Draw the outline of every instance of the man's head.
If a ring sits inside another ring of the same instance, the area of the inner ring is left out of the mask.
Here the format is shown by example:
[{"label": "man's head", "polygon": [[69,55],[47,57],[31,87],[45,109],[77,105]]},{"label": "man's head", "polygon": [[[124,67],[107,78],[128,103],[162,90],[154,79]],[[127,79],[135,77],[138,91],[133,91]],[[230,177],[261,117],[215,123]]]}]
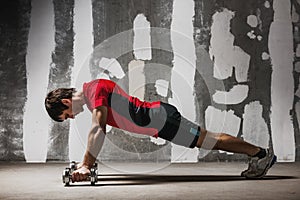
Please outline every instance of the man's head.
[{"label": "man's head", "polygon": [[72,98],[75,92],[76,92],[75,88],[58,88],[48,93],[45,99],[45,106],[48,113],[50,117],[54,120],[58,122],[61,122],[68,118],[74,118],[74,115],[72,109]]}]

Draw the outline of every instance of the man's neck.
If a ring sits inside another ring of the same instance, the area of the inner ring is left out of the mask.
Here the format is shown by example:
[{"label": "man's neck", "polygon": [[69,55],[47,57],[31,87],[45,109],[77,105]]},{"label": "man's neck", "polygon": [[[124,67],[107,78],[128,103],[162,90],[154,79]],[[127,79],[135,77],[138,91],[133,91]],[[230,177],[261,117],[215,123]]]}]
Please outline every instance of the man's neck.
[{"label": "man's neck", "polygon": [[82,105],[86,104],[83,92],[81,91],[76,91],[78,92],[74,93],[73,98],[73,100],[79,101],[77,102],[80,103]]}]

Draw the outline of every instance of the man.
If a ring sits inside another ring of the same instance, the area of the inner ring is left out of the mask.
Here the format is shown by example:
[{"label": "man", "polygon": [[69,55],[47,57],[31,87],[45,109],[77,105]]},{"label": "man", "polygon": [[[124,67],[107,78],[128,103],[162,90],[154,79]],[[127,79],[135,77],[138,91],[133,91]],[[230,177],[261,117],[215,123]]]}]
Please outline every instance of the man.
[{"label": "man", "polygon": [[89,170],[93,165],[102,147],[106,132],[106,124],[131,132],[163,138],[176,144],[191,148],[197,147],[199,148],[220,150],[237,153],[247,154],[250,158],[249,166],[247,170],[243,171],[241,175],[247,178],[260,178],[264,176],[268,170],[276,161],[276,156],[268,149],[264,149],[246,142],[240,139],[224,133],[213,133],[206,130],[184,118],[177,110],[174,106],[159,101],[153,102],[146,102],[125,93],[123,89],[115,83],[109,80],[102,79],[98,79],[83,84],[83,91],[77,91],[73,88],[60,88],[49,92],[45,100],[45,106],[48,113],[51,118],[56,121],[61,122],[69,118],[74,119],[76,115],[83,111],[83,106],[86,105],[92,113],[92,126],[88,136],[88,143],[84,157],[83,162],[78,165],[72,176],[72,181],[82,181],[86,179],[90,172]]}]

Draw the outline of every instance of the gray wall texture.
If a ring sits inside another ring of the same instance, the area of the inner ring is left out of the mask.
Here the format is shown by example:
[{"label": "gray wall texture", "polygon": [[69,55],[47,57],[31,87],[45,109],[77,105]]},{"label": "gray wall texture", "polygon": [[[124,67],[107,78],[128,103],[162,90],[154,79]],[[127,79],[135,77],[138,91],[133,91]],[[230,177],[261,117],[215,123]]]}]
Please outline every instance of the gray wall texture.
[{"label": "gray wall texture", "polygon": [[[239,47],[250,56],[248,79],[243,84],[248,86],[249,90],[247,98],[239,104],[227,105],[225,110],[232,110],[236,116],[242,119],[246,105],[253,101],[259,101],[263,108],[262,116],[267,125],[269,136],[272,132],[270,123],[272,65],[270,60],[263,60],[261,56],[262,52],[269,52],[269,36],[270,26],[274,19],[273,1],[257,0],[195,0],[193,25],[194,29],[194,42],[196,53],[196,67],[204,66],[200,51],[204,48],[209,52],[211,35],[211,29],[214,14],[226,8],[236,13],[230,22],[230,31],[235,38],[234,45]],[[6,161],[25,160],[23,149],[23,114],[27,93],[26,59],[28,36],[30,26],[31,6],[31,0],[1,0],[0,5],[0,160]],[[167,30],[171,28],[173,4],[173,0],[159,0],[155,1],[143,0],[94,0],[86,2],[92,4],[93,36],[93,46],[95,47],[110,37],[122,32],[133,28],[133,22],[138,13],[144,14],[152,27],[164,28]],[[73,26],[74,20],[74,0],[53,0],[55,28],[55,48],[52,53],[52,66],[41,66],[49,69],[48,90],[44,93],[58,87],[70,87],[72,68],[74,64],[74,38],[75,34]],[[166,143],[163,148],[146,138],[133,137],[115,128],[107,136],[114,145],[105,143],[100,159],[122,161],[139,159],[153,161],[170,160],[171,150],[171,145]],[[211,79],[211,85],[215,88],[207,88],[202,75],[196,72],[194,79],[195,83],[194,87],[197,106],[197,120],[204,127],[205,111],[211,104],[211,97],[208,91],[220,89],[220,85],[224,85],[226,92],[238,83],[235,74],[237,70],[233,70],[232,76],[223,80]],[[69,146],[68,136],[70,124],[50,122],[49,139],[47,160],[68,160]],[[145,64],[157,63],[169,66],[169,71],[161,70],[154,71],[149,68],[145,68],[146,82],[154,82],[150,79],[163,79],[171,82],[171,72],[173,65],[173,53],[158,49],[152,49],[152,61],[145,61]],[[294,91],[298,91],[300,70],[299,69],[300,57],[297,53],[300,42],[299,29],[300,25],[299,21],[293,21],[293,38],[295,56],[294,61]],[[300,160],[300,149],[299,112],[296,106],[300,98],[295,94],[293,108],[290,113],[294,128],[296,155],[296,160]],[[217,151],[212,151],[201,161],[232,160],[246,159],[243,155],[221,153]],[[255,34],[262,36],[263,40],[259,42],[251,40],[247,35],[252,29],[247,23],[248,15],[257,15],[260,20],[260,26],[255,29]],[[145,88],[145,100],[160,100],[165,101],[173,95],[170,91],[165,97],[158,94],[154,84],[147,84]],[[158,32],[151,32],[151,43],[162,43],[172,49],[171,37],[162,37]],[[124,72],[128,71],[128,63],[134,59],[133,52],[128,52],[117,58]],[[96,78],[99,70],[95,64],[99,58],[95,56],[90,59],[90,72],[92,78]],[[300,3],[296,0],[291,0],[291,13],[300,14]],[[133,36],[128,38],[119,46],[133,49]],[[134,152],[131,156],[121,153],[115,147],[119,147],[127,152]],[[213,77],[212,67],[205,69],[208,76]],[[225,109],[219,104],[214,104],[214,108]],[[110,57],[110,52],[102,52],[103,56]],[[241,126],[237,137],[243,137]],[[270,9],[265,7],[266,2],[270,4]],[[164,35],[170,35],[167,31]],[[272,147],[272,139],[269,143]]]}]

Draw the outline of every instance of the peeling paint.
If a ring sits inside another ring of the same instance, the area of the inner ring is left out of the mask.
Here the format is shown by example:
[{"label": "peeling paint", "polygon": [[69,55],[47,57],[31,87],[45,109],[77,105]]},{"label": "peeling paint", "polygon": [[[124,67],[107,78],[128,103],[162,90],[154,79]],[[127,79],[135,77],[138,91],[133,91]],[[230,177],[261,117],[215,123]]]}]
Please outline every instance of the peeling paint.
[{"label": "peeling paint", "polygon": [[128,71],[129,87],[129,95],[134,96],[142,100],[144,99],[145,89],[146,82],[145,80],[144,69],[145,65],[144,61],[138,60],[133,60],[129,63],[128,67]]},{"label": "peeling paint", "polygon": [[247,33],[247,36],[251,39],[255,39],[256,37],[256,35],[255,35],[253,30],[251,30],[251,31]]},{"label": "peeling paint", "polygon": [[262,56],[262,60],[267,60],[271,57],[270,56],[268,53],[264,52],[263,51],[261,58]]},{"label": "peeling paint", "polygon": [[205,123],[206,129],[212,132],[219,133],[225,133],[229,134],[233,136],[237,136],[239,131],[241,120],[240,118],[236,116],[232,110],[226,111],[222,111],[218,109],[211,106],[208,106],[208,107],[205,112]]},{"label": "peeling paint", "polygon": [[146,18],[143,14],[138,14],[134,20],[133,25],[134,36],[133,45],[133,52],[135,59],[146,60],[151,60],[152,56],[151,45],[150,26],[149,20],[148,22]]},{"label": "peeling paint", "polygon": [[108,74],[104,73],[101,73],[97,75],[96,78],[97,79],[105,79],[110,80],[110,76]]},{"label": "peeling paint", "polygon": [[247,17],[247,21],[248,25],[249,25],[254,28],[257,27],[258,23],[258,20],[256,16],[254,15],[250,15]]},{"label": "peeling paint", "polygon": [[[176,105],[183,115],[194,121],[207,118],[206,124],[213,123],[206,128],[221,132],[225,132],[236,136],[241,126],[241,118],[243,115],[243,136],[246,141],[265,147],[272,143],[280,161],[293,161],[295,154],[295,136],[298,147],[300,116],[300,91],[299,82],[300,64],[297,60],[300,56],[298,20],[299,15],[289,1],[262,1],[257,4],[250,3],[240,4],[235,1],[174,1],[173,14],[171,9],[173,2],[165,0],[157,2],[144,0],[129,4],[120,4],[114,1],[85,1],[75,0],[74,19],[75,41],[70,37],[59,37],[72,32],[72,20],[66,22],[67,30],[61,27],[56,34],[54,30],[53,11],[63,13],[71,13],[70,4],[74,1],[55,1],[59,5],[53,10],[53,1],[42,1],[32,0],[31,21],[19,21],[30,30],[26,61],[27,78],[22,76],[20,81],[24,86],[3,97],[2,108],[6,109],[6,100],[11,98],[18,90],[18,103],[26,101],[24,119],[22,115],[16,116],[13,105],[0,114],[3,124],[0,128],[0,139],[4,140],[0,145],[0,155],[7,154],[7,149],[21,156],[23,152],[14,148],[22,149],[21,140],[9,134],[24,133],[24,153],[28,162],[44,162],[47,146],[48,124],[50,120],[38,99],[43,99],[47,91],[47,79],[51,79],[48,90],[61,86],[74,86],[81,90],[82,83],[92,78],[126,79],[125,90],[128,91],[125,72],[131,73],[129,89],[132,94],[150,101],[158,99],[164,101],[171,97],[168,102]],[[101,159],[112,160],[145,159],[160,160],[169,160],[171,145],[164,145],[169,142],[159,139],[139,136],[107,127],[109,139]],[[49,141],[56,140],[56,146],[51,146],[52,159],[67,159],[68,154],[64,151],[69,146],[69,159],[81,161],[85,150],[90,118],[90,114],[87,110],[70,122],[69,145],[66,145],[68,126],[49,128],[54,130]],[[112,36],[135,27],[124,43],[119,41],[117,47],[130,49],[128,54],[114,57],[114,49],[109,52],[104,48],[91,63],[87,55],[96,46]],[[169,52],[154,48],[151,53],[150,41],[153,47],[160,43],[165,46],[170,46],[171,42],[169,32],[163,36],[159,33],[149,32],[150,22],[155,27],[163,27],[169,29],[170,22],[176,33],[172,33],[172,47],[168,48]],[[189,162],[195,159],[194,155],[185,149],[173,145],[172,154],[173,162]],[[194,58],[193,33],[197,44],[197,59],[205,73],[200,73],[203,79],[206,84],[198,78],[198,83],[194,83]],[[17,44],[22,46],[20,53],[24,54],[27,43],[25,30],[20,32],[24,37],[24,41],[12,42],[13,46]],[[214,67],[205,58],[199,49],[204,47],[208,49],[211,44],[210,53]],[[14,70],[20,70],[19,66],[14,65],[11,71],[0,71],[1,80]],[[234,159],[238,157],[216,154],[210,159]],[[54,34],[60,35],[57,39],[57,45],[68,44],[54,50]],[[154,64],[170,67],[169,71],[152,68]],[[64,66],[72,66],[72,60],[69,56],[73,53],[72,45],[74,45],[74,68],[70,69]],[[209,95],[201,96],[198,90],[205,91],[209,85]],[[63,24],[65,20],[58,16],[54,23]],[[291,33],[291,22],[294,22],[294,45]],[[142,79],[136,83],[133,77],[136,72]],[[270,23],[273,19],[273,7],[275,12],[273,23],[268,37]],[[239,104],[227,107],[235,110],[226,111],[226,104]],[[218,83],[225,83],[226,90],[219,86]],[[216,102],[220,104],[213,107],[206,107]],[[67,135],[61,141],[58,134]],[[197,21],[194,27],[189,24],[194,20]],[[133,67],[139,62],[143,63],[138,68]],[[49,77],[49,64],[53,70]],[[197,108],[203,106],[199,116]],[[10,86],[5,86],[2,90],[7,91]],[[214,11],[213,25],[211,30],[212,16]],[[6,115],[9,111],[13,112],[12,116]],[[247,84],[247,90],[240,89]],[[40,116],[37,122],[33,116]],[[194,12],[199,13],[193,20]],[[140,48],[148,52],[140,53]],[[175,57],[172,63],[173,48]],[[199,6],[193,9],[193,3]],[[51,53],[54,59],[51,65]],[[60,152],[67,156],[62,158]],[[174,68],[170,74],[173,62]],[[6,144],[13,147],[6,148]],[[239,85],[235,82],[244,82]],[[274,65],[272,71],[270,64]],[[25,17],[30,17],[28,12]],[[249,91],[248,97],[245,90]],[[269,42],[269,48],[265,45]],[[27,100],[24,98],[27,92]],[[24,120],[23,129],[21,124]],[[135,60],[130,62],[135,56]],[[292,65],[294,60],[294,70]]]},{"label": "peeling paint", "polygon": [[293,105],[294,90],[293,73],[293,39],[291,18],[290,11],[291,6],[289,1],[273,0],[274,16],[274,20],[270,27],[269,40],[269,50],[272,63],[272,67],[271,96],[272,105],[271,108],[271,121],[272,139],[274,151],[277,156],[279,161],[295,161],[295,142],[294,131],[290,113]]},{"label": "peeling paint", "polygon": [[157,145],[162,145],[166,144],[166,140],[165,140],[161,138],[150,137],[151,142],[152,142]]},{"label": "peeling paint", "polygon": [[53,5],[52,1],[48,1],[32,0],[31,23],[31,27],[30,27],[28,44],[26,61],[27,79],[27,89],[28,93],[27,100],[25,107],[24,120],[23,126],[24,132],[24,149],[25,157],[27,162],[46,162],[47,149],[49,118],[44,108],[42,99],[44,99],[47,91],[49,72],[49,68],[51,61],[51,53],[54,49],[55,45],[54,38],[54,18]]},{"label": "peeling paint", "polygon": [[270,8],[270,2],[269,1],[265,1],[264,5],[266,8]]},{"label": "peeling paint", "polygon": [[[193,0],[179,1],[181,0],[174,0],[173,4],[173,8],[171,30],[171,39],[174,55],[173,66],[172,70],[171,83],[172,91],[173,95],[180,97],[180,104],[175,104],[180,112],[184,116],[193,121],[195,120],[196,116],[195,109],[194,82],[195,71],[196,61],[195,49],[193,37],[193,30],[194,2]],[[198,162],[198,149],[189,149],[173,144],[172,146],[171,162]],[[169,99],[169,102],[173,102],[175,103],[176,99]]]},{"label": "peeling paint", "polygon": [[118,79],[124,78],[125,74],[119,62],[114,58],[108,59],[110,58],[104,58],[103,56],[99,62],[98,67],[103,70],[102,73],[104,73],[106,69],[109,73],[108,75],[112,78],[115,77]]},{"label": "peeling paint", "polygon": [[251,143],[261,147],[267,148],[269,145],[269,136],[268,129],[267,125],[262,116],[263,108],[261,104],[257,101],[249,103],[245,107],[245,111],[243,115],[243,136],[244,140]]},{"label": "peeling paint", "polygon": [[157,79],[155,84],[156,90],[158,94],[164,97],[167,97],[168,91],[169,82],[165,80],[159,79]]},{"label": "peeling paint", "polygon": [[263,37],[260,35],[258,35],[257,38],[258,41],[262,41]]},{"label": "peeling paint", "polygon": [[217,91],[215,92],[217,93],[213,94],[213,98],[214,102],[221,104],[225,104],[227,105],[232,104],[236,104],[240,103],[246,99],[248,94],[249,89],[248,85],[236,85],[227,92],[225,91]]},{"label": "peeling paint", "polygon": [[[92,1],[93,11],[93,28],[94,44],[95,50],[91,60],[90,67],[91,73],[94,78],[98,76],[101,72],[99,65],[99,60],[104,57],[107,58],[116,58],[120,64],[126,75],[121,79],[112,78],[112,80],[118,82],[127,93],[129,93],[129,77],[132,70],[128,68],[131,61],[135,60],[133,53],[133,43],[134,39],[133,24],[134,20],[138,13],[143,13],[150,22],[153,27],[161,27],[170,29],[171,18],[167,17],[171,15],[172,5],[172,1],[162,0],[164,1],[149,1],[145,0],[139,1],[135,1],[134,4],[128,3],[121,3],[118,1],[104,1]],[[121,129],[112,128],[105,141],[100,155],[97,159],[108,161],[154,161],[159,162],[163,160],[170,161],[170,153],[171,145],[160,146],[156,145],[150,141],[149,137],[143,138],[132,137],[132,135],[126,134]],[[170,74],[170,70],[166,72],[152,69],[152,63],[157,63],[171,66],[173,53],[164,51],[158,48],[152,50],[152,57],[151,61],[145,61],[144,74],[147,84],[145,90],[145,94],[138,96],[144,96],[145,100],[149,101],[160,100],[167,100],[167,98],[161,98],[161,96],[156,94],[156,90],[154,84],[157,78],[169,80]],[[153,32],[151,28],[151,46],[170,46],[170,40],[169,33],[164,35],[159,32]],[[107,69],[104,74],[110,74]]]},{"label": "peeling paint", "polygon": [[239,47],[234,45],[234,37],[230,31],[230,20],[234,17],[234,12],[233,12],[225,8],[222,12],[218,12],[213,15],[213,22],[211,28],[211,39],[210,41],[211,45],[209,51],[212,60],[214,60],[214,77],[218,79],[226,79],[232,75],[232,68],[235,67],[236,73],[236,81],[241,82],[247,81],[247,77],[249,66],[250,56],[246,53]]}]

